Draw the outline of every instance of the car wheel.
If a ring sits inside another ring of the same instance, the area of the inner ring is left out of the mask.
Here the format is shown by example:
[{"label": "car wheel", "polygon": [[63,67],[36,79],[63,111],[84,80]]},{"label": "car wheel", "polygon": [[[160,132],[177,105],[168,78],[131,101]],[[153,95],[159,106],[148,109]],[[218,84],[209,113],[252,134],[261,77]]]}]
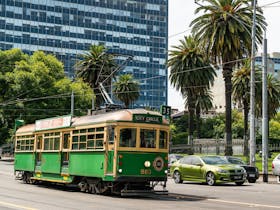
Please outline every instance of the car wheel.
[{"label": "car wheel", "polygon": [[181,178],[181,175],[179,171],[175,171],[173,177],[174,180],[176,184],[178,184],[183,182]]},{"label": "car wheel", "polygon": [[208,172],[206,175],[206,183],[211,186],[215,185],[216,182],[214,173],[212,172]]},{"label": "car wheel", "polygon": [[240,182],[236,182],[235,181],[236,185],[240,186],[244,184],[244,181]]},{"label": "car wheel", "polygon": [[248,182],[251,183],[255,183],[256,181],[256,179],[248,179]]}]

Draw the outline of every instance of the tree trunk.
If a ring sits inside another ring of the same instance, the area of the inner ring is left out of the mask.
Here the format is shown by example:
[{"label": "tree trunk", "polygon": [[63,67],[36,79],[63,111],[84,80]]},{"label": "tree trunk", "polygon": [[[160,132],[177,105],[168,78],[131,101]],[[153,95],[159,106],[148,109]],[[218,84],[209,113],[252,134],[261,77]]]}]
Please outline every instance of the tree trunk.
[{"label": "tree trunk", "polygon": [[194,148],[193,136],[194,130],[194,116],[195,110],[194,105],[194,101],[192,97],[189,97],[188,100],[189,120],[188,118],[189,122],[189,127],[188,144],[190,145],[191,149],[190,153],[193,154]]},{"label": "tree trunk", "polygon": [[249,107],[247,102],[245,101],[247,100],[243,100],[243,104],[244,108],[243,107],[244,121],[244,132],[243,136],[244,140],[244,149],[243,154],[246,158],[246,161],[248,164],[249,160],[249,146],[248,129],[248,119]]},{"label": "tree trunk", "polygon": [[200,115],[200,108],[198,105],[196,108],[196,124],[197,138],[200,138],[201,136],[201,130]]},{"label": "tree trunk", "polygon": [[226,139],[225,154],[226,156],[230,156],[233,154],[232,145],[232,106],[232,102],[231,98],[232,90],[232,69],[230,66],[226,65],[225,64],[223,71],[223,75],[225,83],[225,105],[226,105],[225,109],[226,115],[225,134]]}]

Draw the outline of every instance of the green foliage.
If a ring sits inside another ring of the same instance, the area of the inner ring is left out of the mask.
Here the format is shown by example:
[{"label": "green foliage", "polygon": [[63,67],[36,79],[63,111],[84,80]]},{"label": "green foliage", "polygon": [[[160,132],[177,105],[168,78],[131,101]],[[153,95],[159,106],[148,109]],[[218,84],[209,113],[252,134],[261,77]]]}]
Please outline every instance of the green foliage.
[{"label": "green foliage", "polygon": [[[0,120],[1,131],[0,136],[2,141],[10,139],[11,134],[12,136],[15,119],[21,118],[27,123],[34,123],[35,120],[62,115],[69,114],[71,107],[71,93],[73,89],[76,96],[75,99],[75,114],[78,115],[85,114],[91,102],[92,91],[90,86],[79,80],[73,82],[64,75],[63,64],[52,55],[47,55],[42,52],[35,52],[33,55],[29,56],[16,49],[5,51],[0,51],[0,57],[6,60],[0,63],[0,72],[1,78],[6,87],[0,86],[0,111],[1,115]],[[6,65],[10,65],[8,69]],[[5,128],[3,132],[2,128]],[[9,130],[11,131],[9,135]]]},{"label": "green foliage", "polygon": [[173,123],[176,129],[177,134],[178,133],[185,132],[187,131],[188,123],[188,115],[184,115],[181,117],[173,120]]},{"label": "green foliage", "polygon": [[[101,93],[99,90],[99,83],[102,83],[105,88],[111,86],[111,82],[115,75],[114,70],[118,68],[118,65],[115,60],[115,55],[108,53],[106,47],[102,45],[92,45],[88,51],[81,56],[81,60],[76,63],[77,72],[76,73],[76,77],[81,78],[84,82],[88,83],[93,90],[96,96],[95,101],[96,107],[100,107],[100,106],[104,101]],[[109,89],[107,88],[108,93]]]},{"label": "green foliage", "polygon": [[139,98],[140,94],[139,81],[138,83],[135,79],[134,81],[133,75],[129,74],[123,74],[125,75],[120,75],[117,80],[114,84],[114,88],[113,91],[117,98],[124,103],[126,108],[128,108],[131,103]]},{"label": "green foliage", "polygon": [[[219,114],[215,116],[210,118],[202,119],[201,124],[201,134],[200,138],[224,138],[225,128],[225,114]],[[188,123],[188,115],[183,115],[183,116],[177,119],[173,120],[172,128],[171,132],[172,136],[176,141],[174,142],[178,142],[180,141],[178,136],[181,136],[186,134],[187,127]],[[243,138],[243,132],[244,128],[243,123],[243,118],[242,113],[237,111],[238,110],[233,110],[233,117],[232,121],[233,129],[232,128],[233,134],[233,138]],[[181,140],[184,141],[186,140]]]},{"label": "green foliage", "polygon": [[173,133],[172,138],[171,140],[174,145],[179,144],[187,144],[188,140],[188,133],[186,132],[180,132],[182,133],[174,134]]},{"label": "green foliage", "polygon": [[270,121],[269,124],[269,138],[276,139],[278,139],[278,142],[280,142],[280,121],[276,120],[274,120],[274,119]]}]

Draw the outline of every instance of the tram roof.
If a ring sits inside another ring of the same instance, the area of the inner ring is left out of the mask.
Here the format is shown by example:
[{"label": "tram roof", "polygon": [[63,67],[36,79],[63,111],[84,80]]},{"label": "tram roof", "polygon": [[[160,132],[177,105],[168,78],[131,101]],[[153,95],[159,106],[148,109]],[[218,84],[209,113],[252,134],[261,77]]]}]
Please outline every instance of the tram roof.
[{"label": "tram roof", "polygon": [[[122,109],[124,110],[119,110],[111,112],[107,112],[99,114],[93,115],[89,115],[77,117],[73,117],[71,120],[71,124],[70,127],[75,127],[80,125],[84,125],[102,123],[108,122],[127,121],[133,121],[133,115],[136,114],[143,114],[157,116],[161,116],[161,114],[157,112],[153,111],[149,111],[144,109]],[[30,133],[35,132],[35,124],[27,124],[29,125],[20,126],[22,127],[18,128],[17,133]],[[168,122],[166,119],[162,119],[162,124],[168,124]]]}]

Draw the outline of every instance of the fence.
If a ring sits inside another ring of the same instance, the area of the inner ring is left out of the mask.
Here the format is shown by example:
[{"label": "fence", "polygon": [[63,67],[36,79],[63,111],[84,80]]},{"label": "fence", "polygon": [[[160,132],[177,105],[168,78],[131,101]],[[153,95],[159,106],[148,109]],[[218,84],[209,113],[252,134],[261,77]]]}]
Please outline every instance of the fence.
[{"label": "fence", "polygon": [[[187,144],[174,145],[170,145],[170,153],[185,153],[189,154],[193,151],[194,153],[203,154],[212,154],[223,155],[225,150],[225,147],[226,143],[224,139],[198,139],[194,140],[194,145],[192,149],[191,146]],[[233,154],[236,155],[243,155],[244,147],[244,140],[242,139],[234,139],[232,140],[232,144]],[[280,150],[280,143],[278,144],[270,144],[268,145],[269,151],[275,152],[279,152]],[[256,145],[256,151],[257,153],[262,150],[262,145]]]}]

